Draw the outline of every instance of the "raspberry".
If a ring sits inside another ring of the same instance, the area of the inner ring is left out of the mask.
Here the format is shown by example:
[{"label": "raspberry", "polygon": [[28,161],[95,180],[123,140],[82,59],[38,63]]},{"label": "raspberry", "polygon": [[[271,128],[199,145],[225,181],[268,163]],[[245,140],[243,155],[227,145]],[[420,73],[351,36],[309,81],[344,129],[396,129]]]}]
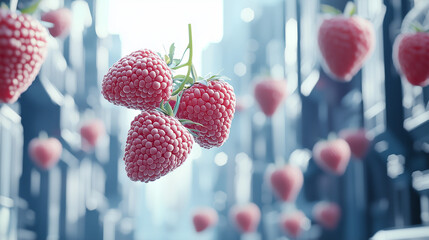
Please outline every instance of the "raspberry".
[{"label": "raspberry", "polygon": [[315,220],[321,225],[325,228],[330,229],[335,229],[341,216],[341,210],[339,206],[335,203],[327,202],[318,202],[313,208],[313,215]]},{"label": "raspberry", "polygon": [[171,96],[172,92],[172,75],[171,71],[163,60],[155,53],[150,50],[145,49],[136,51],[122,58],[112,66],[104,77],[102,84],[102,93],[106,100],[112,103],[120,106],[124,106],[128,108],[143,110],[149,110],[158,107],[162,101],[167,102]]},{"label": "raspberry", "polygon": [[232,86],[223,81],[213,80],[207,83],[207,85],[200,83],[196,83],[188,89],[184,90],[177,115],[181,119],[186,119],[203,125],[204,126],[193,125],[189,127],[199,131],[195,140],[201,147],[209,149],[213,147],[219,147],[228,139],[231,124],[235,110],[235,95]]},{"label": "raspberry", "polygon": [[346,17],[340,16],[324,20],[319,29],[318,36],[318,43],[322,55],[330,72],[338,79],[346,81],[350,81],[355,74],[359,71],[365,61],[369,56],[373,49],[375,44],[375,36],[372,24],[368,21],[362,18],[356,16],[352,17]]},{"label": "raspberry", "polygon": [[46,29],[35,19],[28,15],[23,14],[13,13],[4,9],[0,9],[0,102],[11,103],[15,102],[21,94],[31,85],[38,73],[47,53],[47,38],[48,34]]},{"label": "raspberry", "polygon": [[128,176],[131,180],[145,182],[154,181],[174,170],[182,164],[186,159],[192,148],[193,143],[192,136],[184,126],[176,119],[154,110],[149,110],[141,113],[132,121],[130,130],[129,130],[126,144],[124,161],[126,165],[126,171]]},{"label": "raspberry", "polygon": [[359,158],[357,159],[362,159],[366,154],[370,145],[371,141],[367,134],[365,129],[359,129],[355,130],[351,129],[349,129],[341,131],[339,135],[347,142],[354,157]]},{"label": "raspberry", "polygon": [[276,170],[271,174],[270,179],[273,189],[277,195],[282,201],[286,201],[291,202],[295,200],[298,194],[302,187],[304,179],[302,172],[299,168],[289,165],[288,165]]},{"label": "raspberry", "polygon": [[53,27],[49,28],[49,30],[50,34],[54,37],[65,37],[69,33],[72,20],[72,14],[70,10],[66,8],[63,8],[45,13],[41,16],[41,20],[44,21],[49,22],[53,24]]},{"label": "raspberry", "polygon": [[282,215],[280,223],[282,228],[284,229],[284,231],[294,238],[297,238],[301,233],[303,229],[303,225],[304,225],[307,219],[305,215],[302,211],[298,211],[291,213]]},{"label": "raspberry", "polygon": [[395,51],[396,55],[400,68],[402,72],[405,76],[408,81],[413,85],[420,86],[427,86],[429,83],[429,33],[425,32],[418,32],[416,33],[408,34],[404,34],[398,37],[395,41]]},{"label": "raspberry", "polygon": [[320,141],[315,144],[313,148],[313,156],[317,164],[323,169],[334,174],[338,175],[342,175],[345,171],[347,167],[350,160],[351,155],[351,151],[349,145],[345,140],[341,139],[335,139],[337,140],[324,141]]},{"label": "raspberry", "polygon": [[218,215],[216,211],[212,208],[207,207],[205,208],[198,209],[194,212],[193,217],[193,222],[196,232],[201,232],[210,227],[216,224],[218,220]]},{"label": "raspberry", "polygon": [[259,224],[261,216],[261,213],[259,208],[256,204],[252,203],[249,203],[245,205],[236,205],[231,208],[230,213],[231,216],[235,222],[237,227],[243,232],[246,233],[250,233],[256,231],[257,228]]},{"label": "raspberry", "polygon": [[48,169],[55,165],[59,161],[62,151],[62,145],[59,140],[55,138],[51,138],[43,139],[35,138],[30,141],[28,148],[30,157],[40,168],[44,169]]},{"label": "raspberry", "polygon": [[255,97],[265,115],[268,116],[272,116],[275,112],[282,101],[287,96],[286,87],[286,81],[282,80],[266,79],[256,84],[255,89]]},{"label": "raspberry", "polygon": [[88,144],[90,148],[95,147],[100,137],[104,135],[106,131],[105,128],[104,124],[101,120],[95,119],[93,120],[88,122],[82,126],[80,130],[81,136],[83,139],[84,149]]}]

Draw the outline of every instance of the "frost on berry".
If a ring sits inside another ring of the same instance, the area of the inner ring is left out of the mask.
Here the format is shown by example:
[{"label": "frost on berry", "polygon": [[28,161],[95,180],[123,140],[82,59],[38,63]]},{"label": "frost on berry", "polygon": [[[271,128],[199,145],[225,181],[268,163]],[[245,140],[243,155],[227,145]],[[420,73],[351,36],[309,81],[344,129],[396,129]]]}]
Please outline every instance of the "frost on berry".
[{"label": "frost on berry", "polygon": [[203,125],[203,126],[194,125],[186,126],[199,131],[195,140],[200,146],[208,149],[214,147],[219,147],[228,139],[231,124],[235,110],[236,99],[232,86],[223,81],[209,81],[207,85],[199,83],[197,83],[188,89],[184,91],[177,116],[181,119],[187,119]]},{"label": "frost on berry", "polygon": [[150,50],[145,49],[136,51],[122,58],[110,68],[108,72],[104,77],[102,84],[102,93],[106,100],[114,104],[134,109],[146,110],[153,109],[159,106],[162,101],[167,102],[172,93],[172,74],[165,62],[155,53]]},{"label": "frost on berry", "polygon": [[180,166],[186,159],[192,148],[193,142],[192,136],[184,126],[176,119],[154,110],[140,113],[132,122],[129,130],[126,144],[124,161],[125,161],[127,175],[131,180],[145,182],[153,181],[165,175]]},{"label": "frost on berry", "polygon": [[28,15],[23,15],[9,12],[8,10],[0,9],[0,102],[12,103],[15,102],[22,92],[26,91],[33,81],[38,73],[47,53],[47,31],[39,22]]}]

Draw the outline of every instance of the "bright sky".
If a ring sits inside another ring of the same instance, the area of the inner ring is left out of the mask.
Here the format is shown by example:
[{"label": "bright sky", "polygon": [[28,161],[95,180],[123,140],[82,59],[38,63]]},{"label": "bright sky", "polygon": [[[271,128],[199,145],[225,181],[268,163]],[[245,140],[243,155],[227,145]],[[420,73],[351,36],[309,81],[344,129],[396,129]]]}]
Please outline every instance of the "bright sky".
[{"label": "bright sky", "polygon": [[155,51],[162,53],[174,42],[176,46],[176,52],[179,56],[183,51],[188,43],[187,23],[192,23],[194,50],[194,64],[199,72],[201,69],[201,51],[211,42],[218,42],[222,39],[223,25],[223,5],[222,0],[146,0],[110,0],[109,19],[109,32],[114,33],[120,33],[122,40],[122,51],[124,55],[136,50],[143,48],[149,48]]}]

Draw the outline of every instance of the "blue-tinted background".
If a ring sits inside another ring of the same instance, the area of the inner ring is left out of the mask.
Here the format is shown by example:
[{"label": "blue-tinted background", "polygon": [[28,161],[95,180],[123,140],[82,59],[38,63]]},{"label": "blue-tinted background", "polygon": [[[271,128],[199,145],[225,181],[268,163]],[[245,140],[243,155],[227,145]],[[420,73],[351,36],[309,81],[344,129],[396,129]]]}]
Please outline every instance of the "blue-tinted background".
[{"label": "blue-tinted background", "polygon": [[[368,239],[381,229],[413,227],[402,239],[414,239],[419,230],[415,226],[429,224],[428,172],[429,162],[428,88],[412,87],[398,75],[392,60],[392,47],[394,39],[400,32],[402,20],[412,7],[421,8],[425,0],[356,0],[359,14],[370,19],[375,25],[377,41],[375,51],[362,70],[348,84],[332,81],[320,66],[316,35],[320,17],[320,4],[328,4],[343,9],[347,1],[288,0],[186,1],[161,0],[157,1],[141,0],[43,0],[40,7],[42,12],[64,6],[72,10],[74,19],[70,36],[65,39],[50,39],[49,55],[37,79],[15,104],[0,104],[0,239],[223,239],[288,239],[279,226],[278,219],[281,212],[299,208],[312,220],[312,206],[322,200],[338,202],[343,212],[338,229],[331,231],[324,230],[313,221],[311,227],[299,239]],[[230,77],[237,96],[248,108],[236,113],[228,141],[220,148],[208,150],[200,148],[195,144],[191,155],[181,167],[156,182],[147,184],[131,182],[126,175],[122,159],[125,140],[130,121],[138,112],[111,105],[100,95],[100,83],[108,68],[122,56],[141,48],[151,48],[160,52],[174,41],[179,52],[187,45],[187,25],[189,21],[194,26],[195,64],[202,74],[219,72]],[[343,129],[365,127],[374,138],[367,156],[362,161],[353,159],[342,177],[333,177],[318,168],[312,159],[311,150],[315,142]],[[300,167],[305,174],[304,186],[295,204],[283,204],[275,198],[266,180],[267,171],[285,163],[291,163]],[[272,118],[266,118],[253,98],[253,83],[264,74],[287,79],[289,95]],[[42,131],[61,140],[64,148],[60,163],[50,171],[39,170],[28,157],[28,142]],[[228,212],[232,205],[254,201],[261,209],[262,215],[257,234],[240,236],[229,218]],[[103,119],[108,134],[91,153],[81,151],[79,128],[83,122],[93,118]],[[199,206],[211,206],[220,213],[217,226],[201,234],[195,233],[191,220],[193,210]],[[21,0],[19,7],[30,3]],[[402,232],[395,232],[393,236],[400,237]]]}]

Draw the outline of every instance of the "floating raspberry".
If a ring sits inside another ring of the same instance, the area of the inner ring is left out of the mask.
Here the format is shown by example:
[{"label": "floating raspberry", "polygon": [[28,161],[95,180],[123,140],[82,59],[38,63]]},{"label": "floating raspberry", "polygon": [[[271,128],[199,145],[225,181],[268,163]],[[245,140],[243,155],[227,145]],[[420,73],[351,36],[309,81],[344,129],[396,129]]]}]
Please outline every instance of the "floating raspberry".
[{"label": "floating raspberry", "polygon": [[48,138],[44,139],[36,138],[31,140],[28,147],[29,151],[30,158],[42,169],[48,169],[52,167],[59,161],[62,151],[62,145],[58,139],[54,138]]},{"label": "floating raspberry", "polygon": [[26,14],[12,13],[8,10],[0,9],[0,102],[11,103],[15,102],[21,94],[31,85],[38,73],[47,53],[47,31],[37,20]]},{"label": "floating raspberry", "polygon": [[196,232],[201,232],[210,227],[216,224],[218,220],[218,215],[216,211],[212,208],[207,207],[205,208],[201,208],[196,210],[193,215],[193,222]]},{"label": "floating raspberry", "polygon": [[49,22],[53,24],[53,27],[49,28],[49,30],[50,34],[54,37],[66,37],[69,33],[72,20],[72,14],[70,10],[66,8],[63,8],[55,10],[43,14],[41,17],[41,21]]},{"label": "floating raspberry", "polygon": [[291,236],[291,237],[296,238],[300,235],[307,220],[306,216],[305,215],[302,211],[297,211],[295,212],[282,215],[280,223],[284,231]]},{"label": "floating raspberry", "polygon": [[365,129],[345,129],[347,130],[342,130],[339,135],[342,138],[347,142],[354,157],[360,159],[364,158],[370,146],[371,141]]},{"label": "floating raspberry", "polygon": [[271,174],[270,179],[271,185],[273,189],[276,194],[282,201],[293,202],[296,198],[298,194],[302,187],[304,179],[302,172],[299,168],[289,165],[288,165],[276,170]]},{"label": "floating raspberry", "polygon": [[179,112],[178,110],[177,116],[182,119],[186,119],[201,124],[202,126],[195,125],[190,127],[198,131],[197,136],[195,140],[201,147],[209,149],[213,147],[219,147],[228,139],[231,124],[235,110],[235,95],[232,86],[224,81],[212,80],[206,84],[200,83],[196,83],[184,91],[180,101]]},{"label": "floating raspberry", "polygon": [[126,171],[128,176],[131,180],[145,182],[154,181],[174,170],[182,164],[186,159],[192,148],[193,143],[192,136],[184,126],[175,118],[164,114],[155,110],[151,110],[140,113],[132,122],[129,130],[126,144],[124,161],[126,165]]},{"label": "floating raspberry", "polygon": [[315,220],[326,229],[331,229],[331,230],[336,228],[338,224],[338,222],[341,216],[341,208],[336,203],[324,202],[319,202],[314,206],[313,211],[313,215]]},{"label": "floating raspberry", "polygon": [[415,33],[401,34],[395,41],[395,51],[397,60],[401,71],[403,73],[410,84],[418,86],[427,86],[429,83],[429,32],[419,32]]},{"label": "floating raspberry", "polygon": [[114,104],[134,109],[145,110],[153,109],[159,106],[162,101],[167,102],[171,96],[172,92],[172,74],[165,61],[156,54],[150,50],[145,49],[136,51],[122,58],[110,68],[108,72],[104,77],[102,84],[102,93],[106,100]]},{"label": "floating raspberry", "polygon": [[326,63],[328,70],[333,76],[342,81],[350,81],[355,74],[360,70],[362,66],[373,50],[375,45],[375,35],[372,23],[365,19],[357,16],[352,16],[355,11],[354,4],[350,3],[351,9],[349,16],[340,15],[324,20],[321,25],[318,32],[318,44],[322,55]]},{"label": "floating raspberry", "polygon": [[265,79],[257,84],[256,83],[255,90],[255,97],[265,115],[268,116],[272,116],[275,112],[280,104],[285,98],[287,94],[286,87],[286,81],[284,80]]},{"label": "floating raspberry", "polygon": [[86,123],[82,126],[80,130],[81,136],[83,140],[83,147],[86,151],[87,150],[96,146],[98,141],[106,132],[104,124],[101,120],[95,119]]},{"label": "floating raspberry", "polygon": [[231,208],[230,213],[231,216],[237,227],[241,231],[245,233],[248,233],[255,232],[259,224],[261,216],[261,213],[259,208],[256,204],[252,203],[247,203],[249,204],[241,205],[236,205]]},{"label": "floating raspberry", "polygon": [[324,170],[337,175],[341,175],[344,174],[350,160],[351,155],[351,151],[349,145],[345,140],[341,139],[335,139],[337,140],[324,141],[320,141],[315,144],[313,148],[313,156],[317,164]]}]

